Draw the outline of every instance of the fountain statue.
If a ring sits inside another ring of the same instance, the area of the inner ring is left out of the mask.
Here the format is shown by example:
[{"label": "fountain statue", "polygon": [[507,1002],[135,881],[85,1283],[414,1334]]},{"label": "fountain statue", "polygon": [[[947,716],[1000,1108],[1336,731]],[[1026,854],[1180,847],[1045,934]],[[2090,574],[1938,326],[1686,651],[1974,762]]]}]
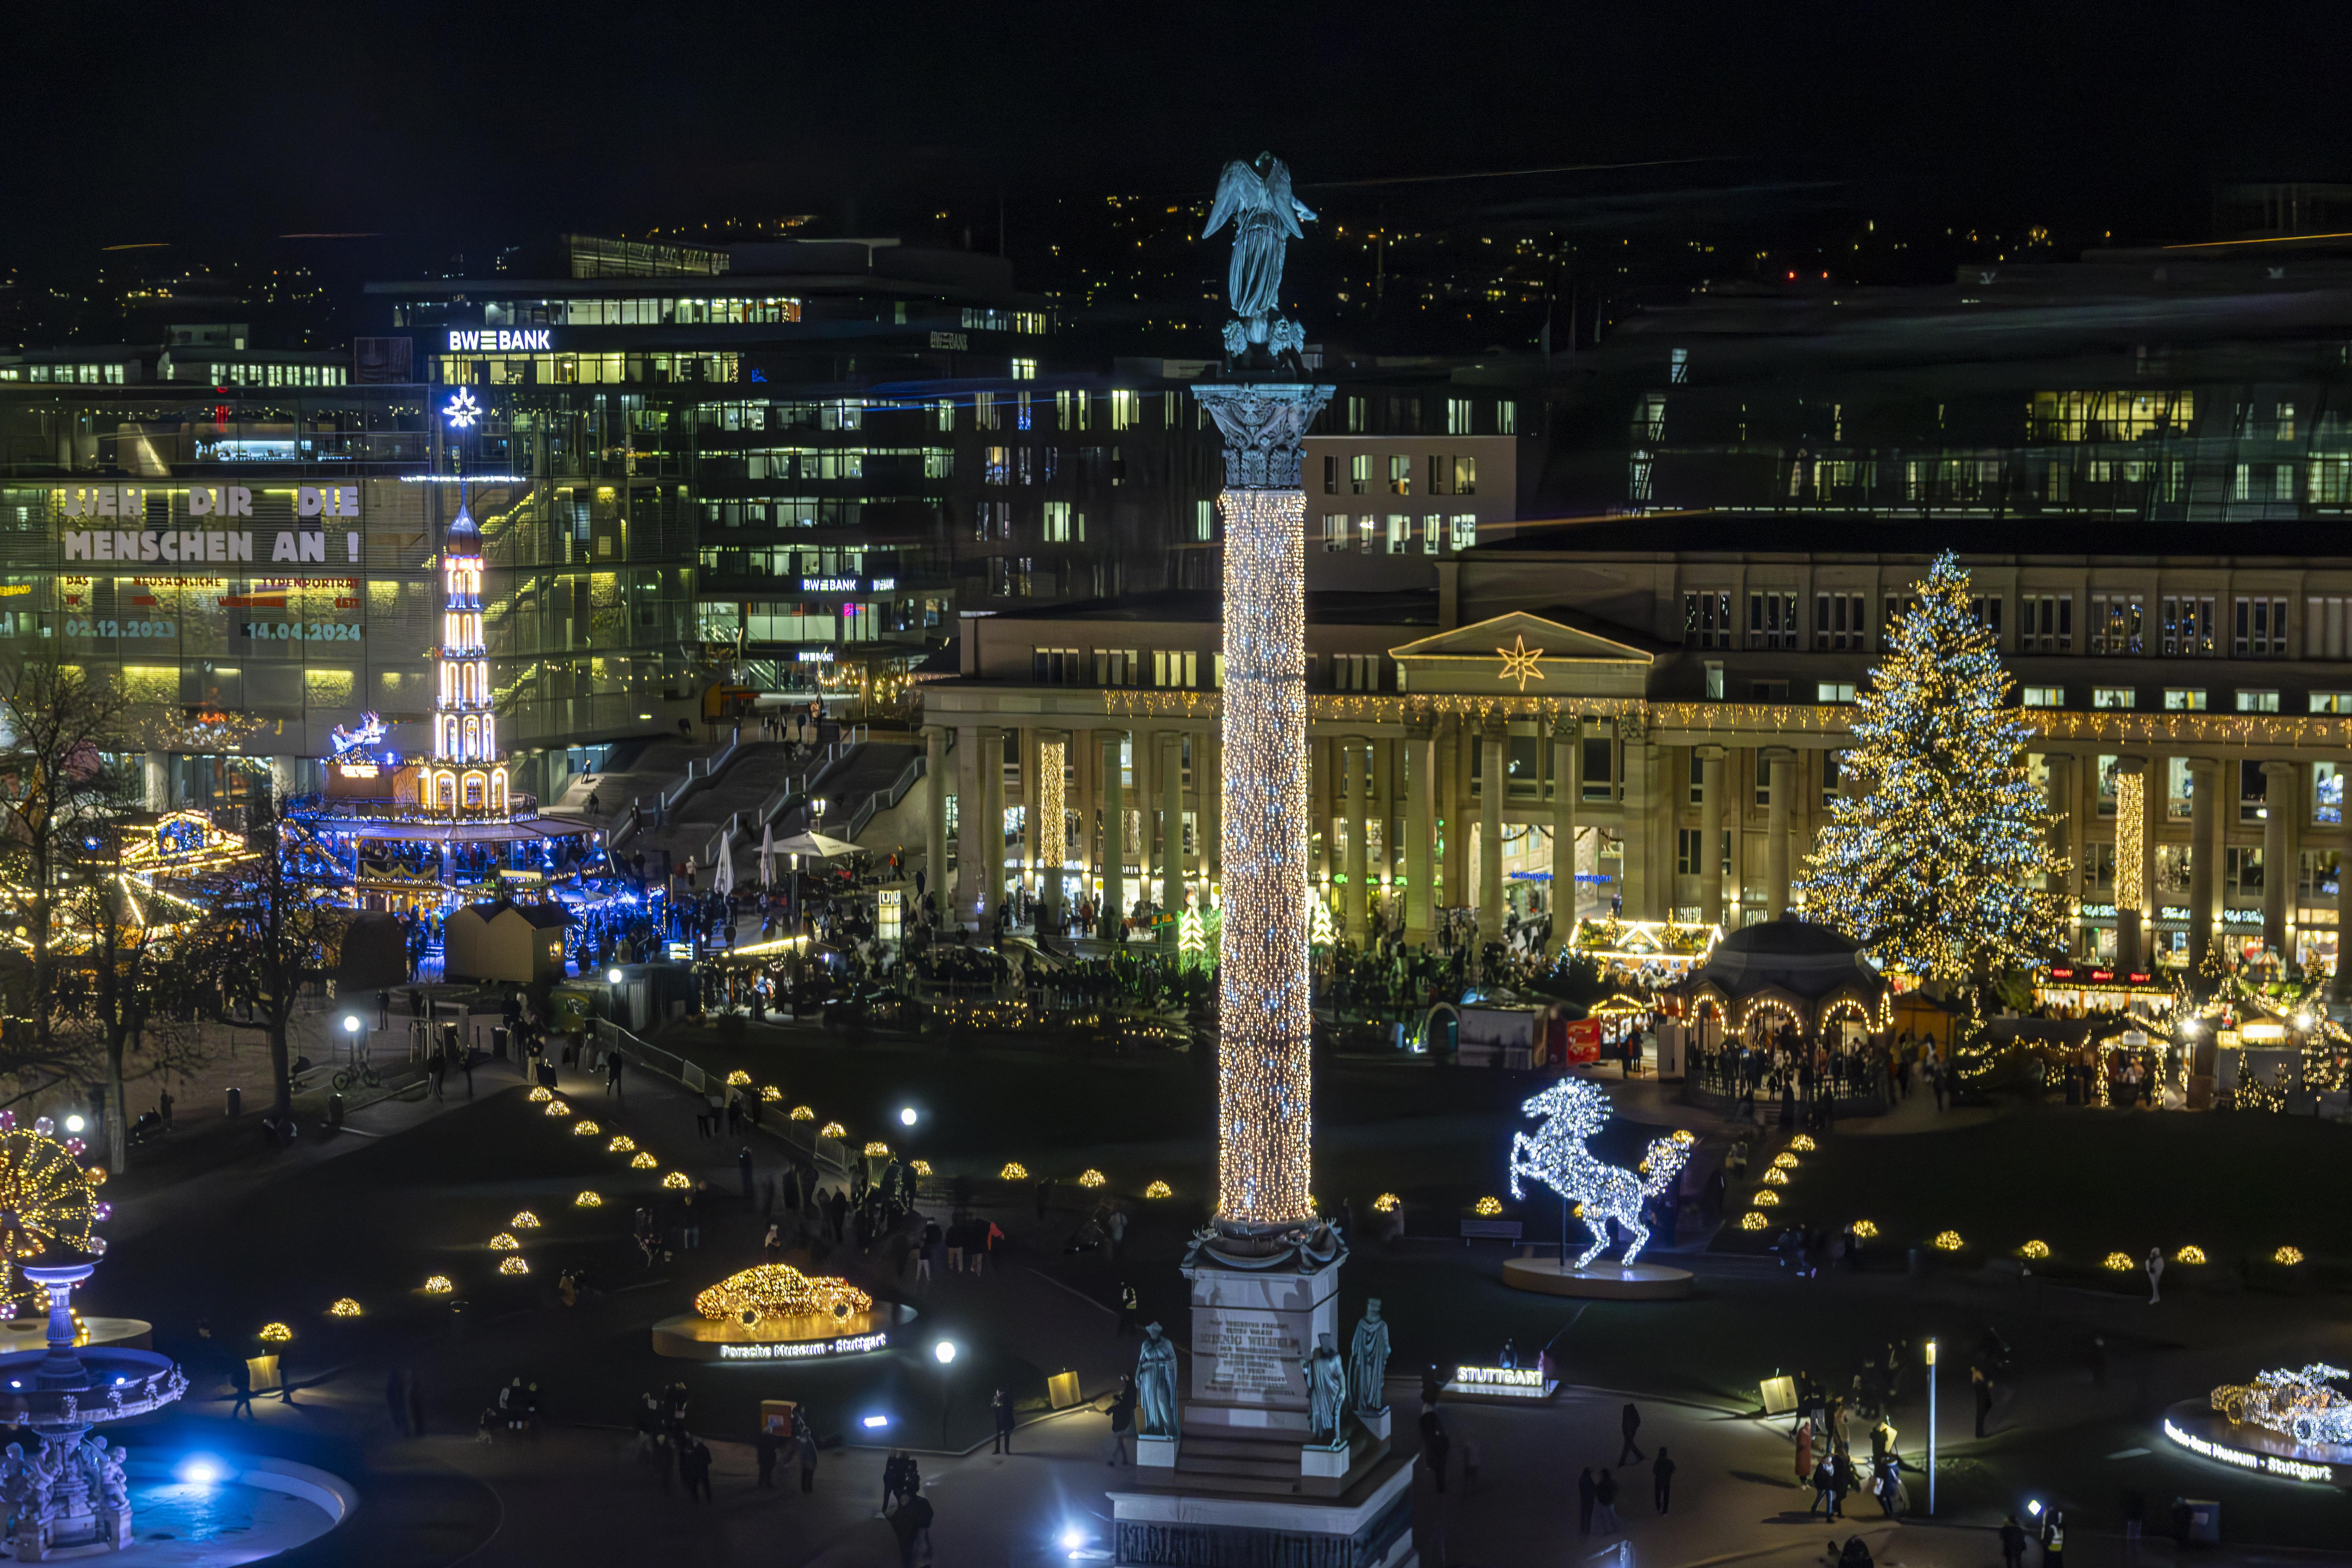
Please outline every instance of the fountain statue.
[{"label": "fountain statue", "polygon": [[0,1454],[0,1491],[13,1521],[10,1553],[20,1562],[41,1561],[60,1548],[97,1543],[119,1550],[131,1545],[132,1520],[125,1472],[126,1453],[92,1434],[98,1426],[151,1412],[180,1398],[188,1387],[185,1376],[171,1359],[152,1352],[121,1346],[78,1346],[71,1292],[94,1271],[105,1245],[90,1230],[108,1210],[91,1195],[105,1174],[79,1167],[78,1140],[58,1143],[46,1117],[26,1132],[0,1111],[0,1264],[47,1300],[47,1348],[0,1355],[0,1414],[15,1431],[37,1439],[29,1448],[21,1437]]}]

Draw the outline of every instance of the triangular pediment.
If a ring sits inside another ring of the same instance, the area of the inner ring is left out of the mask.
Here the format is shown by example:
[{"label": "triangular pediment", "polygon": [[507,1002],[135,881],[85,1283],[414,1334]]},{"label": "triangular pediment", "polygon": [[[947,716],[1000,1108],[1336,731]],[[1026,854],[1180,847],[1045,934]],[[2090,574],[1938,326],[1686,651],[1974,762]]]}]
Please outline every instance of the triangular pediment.
[{"label": "triangular pediment", "polygon": [[1390,657],[1396,660],[1435,658],[1472,658],[1494,661],[1502,650],[1519,648],[1539,652],[1542,663],[1573,660],[1653,663],[1654,656],[1645,650],[1527,612],[1511,612],[1390,649]]},{"label": "triangular pediment", "polygon": [[1398,664],[1408,689],[1419,691],[1504,692],[1565,694],[1565,689],[1596,690],[1622,686],[1636,696],[1655,657],[1648,650],[1529,612],[1511,612],[1391,648],[1389,657]]}]

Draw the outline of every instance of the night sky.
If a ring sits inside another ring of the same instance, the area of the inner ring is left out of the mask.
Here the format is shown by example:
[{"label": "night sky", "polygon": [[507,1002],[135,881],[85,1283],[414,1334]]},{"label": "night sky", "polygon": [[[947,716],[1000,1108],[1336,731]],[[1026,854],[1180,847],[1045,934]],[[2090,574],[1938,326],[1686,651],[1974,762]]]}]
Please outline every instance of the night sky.
[{"label": "night sky", "polygon": [[950,6],[756,5],[236,5],[15,7],[5,151],[7,263],[120,244],[236,245],[287,234],[363,232],[451,252],[571,226],[618,233],[718,217],[815,213],[832,231],[892,232],[942,208],[981,223],[1001,196],[1204,194],[1223,157],[1276,148],[1307,183],[1688,159],[1754,182],[1837,180],[1891,204],[1948,208],[1963,221],[2089,221],[2172,238],[2204,224],[2217,178],[2345,178],[2352,171],[2341,8],[2241,6],[1740,5]]}]

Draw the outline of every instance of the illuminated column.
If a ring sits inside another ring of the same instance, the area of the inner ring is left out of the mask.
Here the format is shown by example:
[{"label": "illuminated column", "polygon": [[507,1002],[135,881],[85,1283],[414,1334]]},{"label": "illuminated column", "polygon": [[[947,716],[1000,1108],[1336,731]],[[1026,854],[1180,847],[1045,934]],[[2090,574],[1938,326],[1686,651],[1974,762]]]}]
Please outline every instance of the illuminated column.
[{"label": "illuminated column", "polygon": [[2292,958],[2290,916],[2299,872],[2296,854],[2294,764],[2274,761],[2261,764],[2264,780],[2263,936],[2265,944],[2284,962]]},{"label": "illuminated column", "polygon": [[1415,719],[1409,727],[1405,745],[1407,802],[1404,815],[1405,941],[1412,947],[1425,946],[1433,931],[1433,887],[1435,737],[1433,728],[1426,719]]},{"label": "illuminated column", "polygon": [[1441,716],[1432,746],[1432,783],[1438,858],[1433,873],[1433,931],[1437,910],[1467,905],[1467,831],[1458,758],[1462,743],[1462,721],[1457,714]]},{"label": "illuminated column", "polygon": [[1722,847],[1726,750],[1721,746],[1695,747],[1691,764],[1698,776],[1701,793],[1701,921],[1721,927],[1724,921],[1724,884]]},{"label": "illuminated column", "polygon": [[1369,904],[1367,890],[1370,865],[1368,851],[1367,762],[1363,739],[1355,735],[1339,738],[1339,776],[1344,782],[1348,840],[1345,856],[1346,884],[1341,903],[1347,939],[1361,949],[1364,944]]},{"label": "illuminated column", "polygon": [[[2336,966],[2332,987],[2334,995],[2339,1000],[2352,998],[2352,845],[2347,845],[2339,854]],[[2338,760],[2339,773],[2352,772],[2352,763]]]},{"label": "illuminated column", "polygon": [[1097,791],[1101,820],[1102,906],[1097,917],[1097,932],[1106,940],[1117,942],[1127,906],[1125,870],[1127,850],[1124,835],[1126,799],[1120,767],[1121,731],[1109,730],[1098,731],[1100,784]]},{"label": "illuminated column", "polygon": [[1161,731],[1162,744],[1158,761],[1161,770],[1162,854],[1162,906],[1179,911],[1184,907],[1184,887],[1182,733],[1173,731]]},{"label": "illuminated column", "polygon": [[1310,851],[1309,881],[1317,897],[1328,899],[1334,868],[1332,858],[1335,847],[1333,794],[1333,742],[1329,738],[1310,735],[1307,748],[1308,830]]},{"label": "illuminated column", "polygon": [[1024,816],[1018,857],[1013,871],[1015,885],[1034,894],[1043,878],[1042,839],[1037,805],[1038,795],[1036,750],[1038,731],[1033,727],[1022,727],[1015,731],[1018,784]]},{"label": "illuminated column", "polygon": [[1573,939],[1577,908],[1575,813],[1580,784],[1579,773],[1581,718],[1562,717],[1555,721],[1551,735],[1554,789],[1552,831],[1551,924],[1547,950],[1557,954]]},{"label": "illuminated column", "polygon": [[1480,733],[1482,775],[1478,784],[1480,831],[1477,873],[1477,932],[1482,943],[1500,940],[1503,931],[1501,850],[1507,785],[1507,730],[1500,720],[1489,720]]},{"label": "illuminated column", "polygon": [[2069,754],[2053,753],[2045,757],[2047,774],[2047,808],[2051,814],[2050,846],[2053,852],[2065,857],[2067,868],[2057,890],[2064,900],[2063,917],[2069,952],[2081,952],[2080,916],[2083,866],[2073,791],[2074,760]]},{"label": "illuminated column", "polygon": [[143,807],[150,812],[162,813],[171,809],[170,771],[170,755],[162,751],[148,751],[144,756],[143,790]]},{"label": "illuminated column", "polygon": [[970,726],[958,726],[954,751],[958,809],[957,872],[953,908],[955,920],[962,925],[976,926],[982,918],[981,898],[983,886],[982,826],[985,809],[980,755],[979,731]]},{"label": "illuminated column", "polygon": [[1038,930],[1050,931],[1057,927],[1063,899],[1063,885],[1067,839],[1065,737],[1058,731],[1038,731],[1033,752],[1034,771],[1024,795],[1031,821],[1039,905]]},{"label": "illuminated column", "polygon": [[2116,968],[2126,972],[2144,970],[2147,966],[2144,938],[2147,928],[2144,910],[2146,893],[2145,854],[2147,822],[2147,759],[2140,757],[2119,757],[2116,773],[2116,840],[2114,895],[2116,926]]},{"label": "illuminated column", "polygon": [[1783,747],[1765,749],[1759,758],[1768,766],[1769,792],[1767,863],[1767,918],[1777,920],[1787,910],[1790,900],[1790,819],[1796,786],[1793,752]]},{"label": "illuminated column", "polygon": [[1305,497],[1299,487],[1299,441],[1332,388],[1298,384],[1196,385],[1194,395],[1225,436],[1223,605],[1226,642],[1223,951],[1219,1101],[1219,1222],[1224,1229],[1280,1226],[1311,1217],[1311,1036],[1304,761],[1307,731],[1303,584]]},{"label": "illuminated column", "polygon": [[926,798],[925,812],[925,856],[926,892],[936,898],[943,910],[948,907],[946,803],[952,785],[947,762],[948,731],[942,726],[931,725],[924,728]]},{"label": "illuminated column", "polygon": [[[2221,764],[2216,758],[2192,757],[2188,760],[2191,795],[2188,963],[2192,976],[2201,976],[2201,965],[2211,950],[2221,924],[2221,858],[2219,847],[2221,834],[2218,806]],[[2191,981],[2201,991],[2204,984],[2200,978]]]},{"label": "illuminated column", "polygon": [[1399,742],[1391,737],[1376,737],[1370,743],[1371,770],[1369,810],[1372,818],[1383,824],[1379,854],[1371,862],[1367,896],[1391,924],[1401,913],[1401,903],[1392,905],[1402,810],[1396,784]]},{"label": "illuminated column", "polygon": [[1145,901],[1156,899],[1165,862],[1165,851],[1158,832],[1160,798],[1157,786],[1161,774],[1160,745],[1164,731],[1139,728],[1133,731],[1129,750],[1129,776],[1138,820],[1138,837],[1134,846],[1141,879],[1135,895]]}]

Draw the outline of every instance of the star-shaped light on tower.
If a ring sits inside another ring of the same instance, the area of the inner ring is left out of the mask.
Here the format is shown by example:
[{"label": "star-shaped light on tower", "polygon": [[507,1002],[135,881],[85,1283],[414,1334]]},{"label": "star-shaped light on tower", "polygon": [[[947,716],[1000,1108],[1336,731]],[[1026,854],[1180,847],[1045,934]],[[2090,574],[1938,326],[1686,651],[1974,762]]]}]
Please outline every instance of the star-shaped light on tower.
[{"label": "star-shaped light on tower", "polygon": [[469,429],[481,414],[481,408],[469,388],[461,385],[445,405],[444,416],[452,426],[459,430]]},{"label": "star-shaped light on tower", "polygon": [[1546,679],[1538,664],[1545,650],[1540,647],[1529,648],[1525,646],[1523,635],[1515,635],[1514,646],[1510,648],[1496,647],[1496,651],[1503,662],[1498,679],[1516,679],[1519,689],[1523,691],[1528,679]]}]

